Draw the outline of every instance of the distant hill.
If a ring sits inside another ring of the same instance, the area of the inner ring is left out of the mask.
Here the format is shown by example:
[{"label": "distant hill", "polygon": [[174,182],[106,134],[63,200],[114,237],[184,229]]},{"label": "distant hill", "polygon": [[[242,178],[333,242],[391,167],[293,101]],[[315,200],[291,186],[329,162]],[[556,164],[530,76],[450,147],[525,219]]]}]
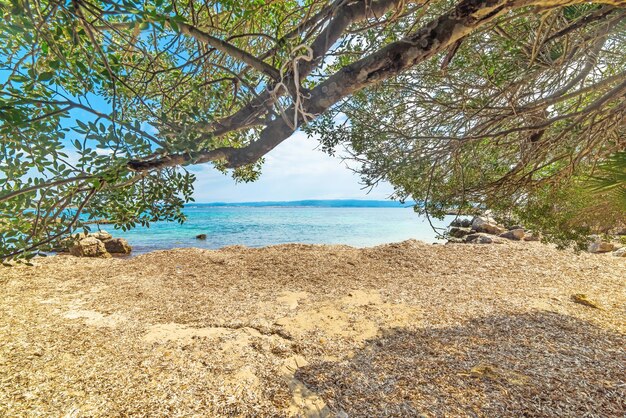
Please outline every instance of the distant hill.
[{"label": "distant hill", "polygon": [[393,208],[412,207],[415,202],[408,202],[404,204],[397,201],[385,200],[369,200],[347,199],[341,199],[339,200],[310,200],[288,201],[243,202],[231,203],[222,202],[204,203],[191,203],[185,206],[224,207],[310,207],[333,208],[377,208],[386,207]]}]

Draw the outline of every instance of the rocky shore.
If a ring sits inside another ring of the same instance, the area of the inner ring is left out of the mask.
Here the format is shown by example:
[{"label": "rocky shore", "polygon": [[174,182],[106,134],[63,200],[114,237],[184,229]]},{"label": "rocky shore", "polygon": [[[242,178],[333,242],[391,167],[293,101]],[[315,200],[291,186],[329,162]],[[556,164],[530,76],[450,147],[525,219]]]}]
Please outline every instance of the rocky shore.
[{"label": "rocky shore", "polygon": [[109,258],[112,254],[121,255],[127,255],[131,253],[132,248],[126,240],[122,238],[114,238],[109,232],[102,230],[86,234],[85,233],[77,234],[63,240],[57,248],[55,248],[55,252],[60,253],[68,253],[77,257],[96,257]]},{"label": "rocky shore", "polygon": [[[484,216],[476,216],[472,218],[457,218],[450,225],[447,232],[448,239],[447,243],[452,244],[462,243],[467,244],[501,244],[508,240],[513,241],[541,241],[541,235],[525,228],[520,225],[502,226],[492,216],[486,215]],[[590,242],[587,248],[588,253],[607,253],[612,252],[613,255],[619,257],[626,257],[626,245],[623,243],[626,238],[626,230],[621,229],[617,231],[612,240],[596,235],[590,237]]]},{"label": "rocky shore", "polygon": [[155,252],[131,258],[48,257],[34,260],[35,266],[0,267],[0,416],[94,416],[328,417],[549,416],[624,417],[624,373],[626,338],[625,260],[606,254],[573,253],[539,243],[504,239],[502,245],[430,245],[413,241],[362,249],[344,246],[284,245],[254,249],[237,246],[217,250],[183,249]]}]

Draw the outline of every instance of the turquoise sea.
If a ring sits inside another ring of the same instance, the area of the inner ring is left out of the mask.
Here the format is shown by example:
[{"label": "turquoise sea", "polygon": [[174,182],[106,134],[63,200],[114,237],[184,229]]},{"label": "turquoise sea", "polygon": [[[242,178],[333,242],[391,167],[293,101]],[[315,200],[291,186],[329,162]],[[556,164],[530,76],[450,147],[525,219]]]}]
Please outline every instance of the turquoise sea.
[{"label": "turquoise sea", "polygon": [[[133,248],[134,255],[156,250],[183,247],[194,247],[214,249],[230,245],[257,247],[284,243],[345,244],[358,247],[366,247],[413,238],[427,242],[437,242],[436,235],[426,219],[416,214],[411,206],[402,206],[396,202],[378,201],[308,201],[304,202],[278,202],[235,204],[192,204],[184,207],[188,219],[184,224],[157,222],[146,228],[140,227],[127,232],[116,230],[106,224],[100,226],[115,236],[127,239]],[[453,216],[442,221],[432,220],[435,226],[447,226]],[[206,240],[195,239],[198,234],[207,234]]]}]

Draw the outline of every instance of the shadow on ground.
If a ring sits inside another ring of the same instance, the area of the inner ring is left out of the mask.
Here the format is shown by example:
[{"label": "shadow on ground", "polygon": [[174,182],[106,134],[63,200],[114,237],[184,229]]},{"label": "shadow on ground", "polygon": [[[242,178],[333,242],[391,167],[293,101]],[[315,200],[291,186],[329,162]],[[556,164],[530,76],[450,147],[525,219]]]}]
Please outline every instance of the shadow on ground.
[{"label": "shadow on ground", "polygon": [[621,417],[626,416],[626,336],[606,330],[572,317],[546,312],[481,318],[453,328],[427,328],[414,331],[399,329],[370,341],[349,360],[314,364],[299,369],[296,376],[325,400],[333,411],[347,413],[349,417],[395,416],[399,417],[432,416],[539,417]]}]

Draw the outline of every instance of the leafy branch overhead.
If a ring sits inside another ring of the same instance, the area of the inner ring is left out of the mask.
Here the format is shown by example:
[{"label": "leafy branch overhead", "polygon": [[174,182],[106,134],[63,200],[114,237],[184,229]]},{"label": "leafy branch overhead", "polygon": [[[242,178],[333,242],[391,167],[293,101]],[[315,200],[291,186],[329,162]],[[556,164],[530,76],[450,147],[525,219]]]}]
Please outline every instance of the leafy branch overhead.
[{"label": "leafy branch overhead", "polygon": [[318,136],[328,152],[344,147],[358,163],[366,185],[385,179],[397,187],[397,198],[415,197],[433,211],[467,205],[530,201],[532,193],[581,175],[593,175],[597,163],[624,149],[626,1],[482,0],[441,1],[377,0],[275,0],[181,1],[89,0],[51,1],[0,0],[0,227],[0,258],[20,257],[47,248],[82,224],[88,217],[113,219],[123,229],[161,219],[183,221],[182,204],[191,199],[194,177],[185,167],[210,162],[220,171],[231,170],[237,180],[248,181],[258,178],[262,157],[301,128]]}]

